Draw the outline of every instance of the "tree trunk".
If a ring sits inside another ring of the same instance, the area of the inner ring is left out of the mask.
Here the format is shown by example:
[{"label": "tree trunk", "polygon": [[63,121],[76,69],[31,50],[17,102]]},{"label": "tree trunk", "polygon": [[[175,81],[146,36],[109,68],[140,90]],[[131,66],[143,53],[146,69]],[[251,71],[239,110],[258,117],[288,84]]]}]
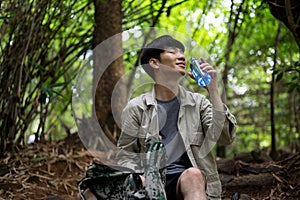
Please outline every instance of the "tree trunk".
[{"label": "tree trunk", "polygon": [[[94,97],[94,103],[95,113],[102,129],[110,140],[115,143],[119,132],[119,128],[117,128],[116,121],[120,117],[120,113],[123,107],[125,99],[125,89],[115,89],[116,84],[124,74],[123,60],[122,56],[122,40],[121,36],[122,28],[122,23],[121,0],[94,0],[95,12],[94,19],[95,17],[95,26],[93,38],[94,55],[94,86],[93,91],[95,92]],[[97,50],[96,46],[112,37],[114,35],[113,40],[109,40],[109,46],[106,48]],[[113,91],[119,93],[119,99],[112,101],[112,95]],[[113,115],[112,106],[117,110],[117,115]],[[110,59],[115,58],[112,63],[104,60]]]},{"label": "tree trunk", "polygon": [[256,187],[260,187],[270,185],[272,185],[274,178],[271,173],[261,173],[263,174],[253,175],[248,175],[237,177],[236,177],[228,183],[224,185],[226,186],[224,187],[251,187],[255,186]]},{"label": "tree trunk", "polygon": [[[228,39],[226,47],[225,60],[225,65],[222,78],[224,86],[224,89],[222,95],[222,101],[226,104],[227,104],[227,100],[228,76],[228,72],[230,68],[230,53],[231,53],[235,38],[237,37],[238,29],[240,29],[242,22],[239,22],[240,18],[241,20],[240,14],[242,13],[243,3],[244,5],[244,0],[240,3],[236,15],[233,14],[236,12],[234,7],[234,2],[232,1],[231,9],[229,18],[228,29]],[[226,147],[222,145],[217,145],[217,156],[222,157],[222,158],[226,157]]]},{"label": "tree trunk", "polygon": [[275,51],[273,59],[273,64],[274,62],[272,73],[272,78],[270,88],[270,112],[271,130],[271,150],[270,155],[274,161],[275,160],[276,160],[278,156],[278,154],[276,148],[276,139],[275,120],[275,105],[274,98],[275,78],[275,74],[277,59],[277,50],[279,42],[279,38],[281,29],[281,24],[279,24],[278,29],[275,40]]}]

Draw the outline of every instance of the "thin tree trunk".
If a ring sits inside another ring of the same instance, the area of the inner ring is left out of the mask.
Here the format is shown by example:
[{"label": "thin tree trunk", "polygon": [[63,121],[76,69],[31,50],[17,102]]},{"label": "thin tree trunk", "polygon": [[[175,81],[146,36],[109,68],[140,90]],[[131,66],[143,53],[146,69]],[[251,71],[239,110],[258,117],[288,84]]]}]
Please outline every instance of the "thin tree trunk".
[{"label": "thin tree trunk", "polygon": [[271,131],[271,150],[270,155],[274,161],[275,160],[276,160],[278,156],[278,154],[276,148],[276,139],[275,120],[275,112],[274,99],[274,95],[275,79],[275,74],[277,58],[277,50],[279,42],[279,38],[282,26],[281,22],[278,27],[278,28],[275,40],[275,50],[273,60],[272,74],[272,78],[270,88],[270,113]]},{"label": "thin tree trunk", "polygon": [[[241,24],[239,25],[240,14],[242,13],[242,9],[243,7],[244,1],[241,2],[238,9],[238,12],[234,19],[234,12],[235,14],[234,7],[234,1],[232,0],[231,3],[231,10],[229,18],[228,27],[228,33],[229,31],[228,38],[225,56],[225,64],[222,78],[224,86],[224,89],[222,95],[222,100],[226,105],[227,103],[227,99],[228,91],[227,93],[228,83],[228,72],[230,67],[229,65],[230,59],[230,55],[234,41],[238,34],[238,30],[241,26]],[[222,157],[226,157],[226,147],[222,145],[218,145],[217,148],[217,156]]]}]

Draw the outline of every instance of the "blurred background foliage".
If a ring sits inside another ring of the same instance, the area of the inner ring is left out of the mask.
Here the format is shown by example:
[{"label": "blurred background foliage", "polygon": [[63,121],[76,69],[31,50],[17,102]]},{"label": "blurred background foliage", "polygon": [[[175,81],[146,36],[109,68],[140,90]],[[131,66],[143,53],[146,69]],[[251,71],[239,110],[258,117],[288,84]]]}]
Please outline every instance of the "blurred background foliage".
[{"label": "blurred background foliage", "polygon": [[[130,0],[121,2],[122,10],[122,27],[123,31],[148,27],[153,27],[179,33],[192,39],[197,47],[189,46],[188,57],[200,48],[201,55],[210,61],[220,73],[222,80],[223,98],[238,121],[237,137],[235,143],[227,148],[226,155],[231,155],[236,152],[266,149],[283,149],[300,144],[300,76],[299,47],[293,34],[287,26],[273,16],[270,11],[270,1],[244,0],[207,1],[178,0]],[[96,25],[94,20],[95,8],[92,0],[64,1],[42,0],[5,0],[0,2],[0,38],[0,99],[0,153],[9,150],[15,146],[27,144],[30,135],[35,135],[35,140],[44,142],[60,139],[77,132],[72,113],[72,94],[76,93],[74,86],[81,69],[91,62],[89,57],[92,49],[93,30]],[[147,33],[132,35],[124,41],[124,63],[125,73],[134,81],[130,84],[133,89],[146,80],[138,78],[145,74],[137,65],[140,46],[146,39]],[[76,107],[77,112],[91,112],[90,108]],[[192,84],[193,90],[203,92],[196,85]],[[82,84],[82,91],[90,89],[88,85]],[[142,90],[136,89],[134,95],[138,95]],[[189,44],[190,41],[182,41]]]}]

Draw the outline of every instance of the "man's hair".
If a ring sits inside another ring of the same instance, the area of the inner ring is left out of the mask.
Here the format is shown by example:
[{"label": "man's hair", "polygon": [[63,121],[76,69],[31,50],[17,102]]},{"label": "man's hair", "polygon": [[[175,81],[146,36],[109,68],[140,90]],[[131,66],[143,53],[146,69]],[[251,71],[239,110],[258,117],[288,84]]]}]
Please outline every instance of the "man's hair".
[{"label": "man's hair", "polygon": [[154,79],[155,79],[154,74],[154,72],[152,68],[149,64],[150,59],[153,58],[160,60],[160,54],[166,50],[164,49],[171,47],[175,47],[181,49],[184,53],[185,48],[183,44],[179,41],[175,39],[169,35],[164,35],[155,39],[150,43],[143,48],[140,57],[140,62],[144,70]]}]

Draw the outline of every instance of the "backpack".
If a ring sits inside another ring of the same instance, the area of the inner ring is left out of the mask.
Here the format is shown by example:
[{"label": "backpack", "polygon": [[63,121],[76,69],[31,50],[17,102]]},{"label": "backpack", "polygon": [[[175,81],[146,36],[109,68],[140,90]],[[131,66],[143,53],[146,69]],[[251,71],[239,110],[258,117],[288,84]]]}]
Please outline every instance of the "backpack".
[{"label": "backpack", "polygon": [[166,168],[160,169],[158,167],[162,160],[164,161],[166,153],[164,146],[161,142],[155,141],[148,146],[146,156],[144,177],[145,175],[145,186],[143,186],[140,176],[141,174],[135,172],[129,168],[117,166],[110,166],[94,162],[87,169],[85,177],[77,183],[80,196],[82,200],[85,200],[83,191],[89,188],[92,193],[100,200],[131,200],[142,199],[147,200],[149,199],[166,200],[166,196],[164,188],[166,173]]}]

